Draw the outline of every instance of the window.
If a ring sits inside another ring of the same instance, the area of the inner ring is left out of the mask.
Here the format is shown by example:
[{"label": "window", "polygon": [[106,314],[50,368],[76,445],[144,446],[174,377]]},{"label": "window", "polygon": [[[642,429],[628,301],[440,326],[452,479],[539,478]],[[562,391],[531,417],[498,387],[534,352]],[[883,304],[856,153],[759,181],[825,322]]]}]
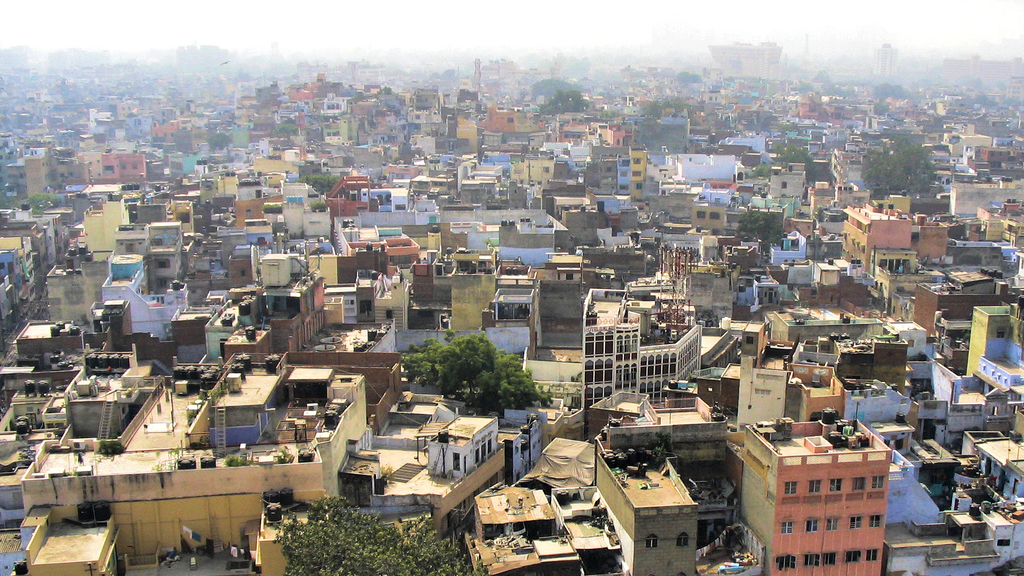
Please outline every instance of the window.
[{"label": "window", "polygon": [[784,555],[776,557],[776,563],[779,570],[791,569],[795,569],[797,566],[797,560],[795,555]]},{"label": "window", "polygon": [[745,340],[747,345],[752,345],[756,342],[754,336],[748,335]]},{"label": "window", "polygon": [[808,493],[815,494],[820,493],[821,489],[821,480],[810,480],[808,484]]},{"label": "window", "polygon": [[460,471],[460,456],[457,454],[453,454],[453,470],[456,471]]},{"label": "window", "polygon": [[658,548],[658,538],[655,534],[651,534],[646,537],[645,542],[645,547],[648,549]]},{"label": "window", "polygon": [[818,519],[807,519],[805,525],[805,531],[809,533],[814,533],[818,531]]},{"label": "window", "polygon": [[632,161],[634,165],[639,165],[642,163],[642,159],[638,157],[636,157],[632,159]]},{"label": "window", "polygon": [[784,495],[792,495],[796,494],[797,490],[797,481],[787,481],[784,485]]},{"label": "window", "polygon": [[995,338],[1002,339],[1006,337],[1006,331],[1003,329],[997,330]]},{"label": "window", "polygon": [[720,213],[716,212],[713,212],[709,213],[709,218],[713,220],[719,220],[720,218]]},{"label": "window", "polygon": [[839,524],[839,517],[831,517],[826,520],[826,531],[837,531]]},{"label": "window", "polygon": [[866,477],[857,477],[853,478],[852,489],[854,491],[860,491],[865,490],[866,482]]},{"label": "window", "polygon": [[827,552],[822,554],[822,565],[835,565],[837,556],[835,552]]},{"label": "window", "polygon": [[835,478],[830,480],[829,486],[830,492],[840,492],[842,489],[842,478]]},{"label": "window", "polygon": [[861,550],[851,550],[846,552],[845,557],[845,563],[853,563],[860,562],[861,556]]},{"label": "window", "polygon": [[781,524],[781,534],[793,534],[793,521],[782,521]]},{"label": "window", "polygon": [[879,528],[882,524],[882,515],[871,515],[869,519],[869,528]]},{"label": "window", "polygon": [[862,525],[862,516],[851,516],[849,524],[850,529],[860,529]]},{"label": "window", "polygon": [[878,561],[878,549],[869,549],[865,551],[865,560],[869,562]]},{"label": "window", "polygon": [[996,541],[996,545],[1000,547],[1005,547],[1010,545],[1012,540],[1008,539],[999,539]]},{"label": "window", "polygon": [[358,314],[367,314],[372,313],[373,309],[373,300],[359,300],[359,309]]},{"label": "window", "polygon": [[882,474],[877,476],[872,476],[871,488],[875,490],[884,488],[884,480],[885,478]]},{"label": "window", "polygon": [[783,189],[787,189],[788,187],[788,182],[784,180],[781,183],[781,188]]},{"label": "window", "polygon": [[704,211],[697,211],[697,218],[702,219],[706,218],[706,212]]},{"label": "window", "polygon": [[804,554],[804,566],[820,566],[820,554]]},{"label": "window", "polygon": [[687,547],[689,542],[689,535],[685,532],[681,532],[677,537],[676,541],[676,545],[680,547]]}]

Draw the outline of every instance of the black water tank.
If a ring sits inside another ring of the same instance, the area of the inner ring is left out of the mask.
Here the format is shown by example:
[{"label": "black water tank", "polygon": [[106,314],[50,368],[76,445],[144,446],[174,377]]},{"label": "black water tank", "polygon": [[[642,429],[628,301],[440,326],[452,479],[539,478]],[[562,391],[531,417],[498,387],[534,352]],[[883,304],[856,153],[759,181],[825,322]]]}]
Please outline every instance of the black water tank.
[{"label": "black water tank", "polygon": [[205,469],[216,468],[216,458],[212,456],[204,456],[200,458],[200,468]]},{"label": "black water tank", "polygon": [[92,523],[95,519],[94,512],[92,503],[80,503],[77,508],[77,518],[80,523]]},{"label": "black water tank", "polygon": [[281,502],[280,493],[276,490],[271,490],[263,492],[263,498],[264,502],[275,504],[280,504]]},{"label": "black water tank", "polygon": [[14,563],[14,574],[21,576],[29,574],[29,571],[27,561],[23,560],[19,560]]},{"label": "black water tank", "polygon": [[282,506],[289,506],[295,503],[294,496],[294,491],[290,488],[284,488],[280,490],[280,502]]},{"label": "black water tank", "polygon": [[177,466],[178,470],[192,470],[196,469],[196,463],[195,459],[190,457],[178,459]]},{"label": "black water tank", "polygon": [[825,408],[822,412],[822,424],[829,425],[836,424],[838,413],[837,415],[837,411],[831,408]]},{"label": "black water tank", "polygon": [[974,519],[981,519],[981,509],[979,504],[972,503],[969,508],[969,516]]},{"label": "black water tank", "polygon": [[26,396],[34,396],[37,391],[36,383],[33,379],[25,382],[24,387],[24,391]]},{"label": "black water tank", "polygon": [[266,510],[266,518],[268,522],[279,522],[283,520],[283,513],[282,508],[280,504],[275,503],[267,505]]},{"label": "black water tank", "polygon": [[314,461],[314,453],[310,450],[300,450],[298,456],[298,462],[303,463],[308,463]]},{"label": "black water tank", "polygon": [[100,522],[106,522],[110,520],[111,516],[111,507],[109,502],[105,501],[101,501],[93,504],[93,513],[95,521]]},{"label": "black water tank", "polygon": [[44,381],[40,381],[37,385],[37,390],[39,395],[44,396],[49,395],[50,391],[51,391],[51,387],[49,383]]},{"label": "black water tank", "polygon": [[265,369],[268,374],[276,374],[281,358],[279,355],[268,355],[265,359]]}]

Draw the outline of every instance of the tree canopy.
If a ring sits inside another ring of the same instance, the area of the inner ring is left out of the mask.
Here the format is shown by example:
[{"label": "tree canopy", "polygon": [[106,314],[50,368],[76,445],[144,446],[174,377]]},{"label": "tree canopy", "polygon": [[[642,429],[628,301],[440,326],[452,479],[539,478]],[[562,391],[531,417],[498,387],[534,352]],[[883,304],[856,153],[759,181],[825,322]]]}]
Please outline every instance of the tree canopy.
[{"label": "tree canopy", "polygon": [[565,91],[559,90],[541,107],[541,111],[548,114],[571,113],[583,112],[589,108],[590,104],[582,95],[578,90],[569,90]]},{"label": "tree canopy", "polygon": [[698,74],[693,72],[687,71],[682,71],[677,74],[677,80],[682,83],[689,84],[698,83],[702,81],[702,77]]},{"label": "tree canopy", "polygon": [[776,165],[784,165],[792,163],[800,163],[804,165],[805,169],[805,181],[811,184],[822,181],[831,182],[833,178],[830,170],[822,165],[816,164],[813,158],[806,148],[790,144],[777,151],[773,162]]},{"label": "tree canopy", "polygon": [[505,408],[522,409],[539,402],[545,405],[550,402],[550,396],[539,390],[530,373],[522,368],[522,360],[517,356],[500,351],[483,333],[448,339],[447,345],[431,338],[422,346],[413,346],[403,358],[403,364],[408,373],[410,381],[415,381],[423,385],[435,385],[443,395],[462,401],[483,413],[500,412]]},{"label": "tree canopy", "polygon": [[740,216],[737,227],[737,235],[741,237],[748,237],[759,242],[763,254],[766,254],[769,247],[782,239],[784,232],[782,221],[777,213],[765,211],[749,211]]},{"label": "tree canopy", "polygon": [[232,140],[231,135],[223,132],[214,132],[208,136],[208,142],[211,149],[216,150],[221,150],[230,146]]},{"label": "tree canopy", "polygon": [[692,107],[693,106],[681,98],[673,98],[673,99],[654,101],[644,104],[643,109],[644,116],[655,118],[661,118],[677,114],[689,118]]},{"label": "tree canopy", "polygon": [[340,180],[340,176],[338,176],[327,174],[310,174],[299,178],[299,182],[305,183],[311,186],[320,194],[327,194],[336,184]]},{"label": "tree canopy", "polygon": [[440,539],[428,518],[406,521],[396,525],[386,524],[379,517],[348,506],[342,498],[328,497],[312,504],[305,521],[294,518],[286,520],[278,537],[287,562],[285,576],[376,576],[382,574],[393,576],[470,576],[476,574],[469,563],[460,556],[451,541]]},{"label": "tree canopy", "polygon": [[534,98],[543,96],[547,99],[553,98],[558,92],[579,91],[579,87],[576,85],[561,79],[547,79],[536,82],[531,88],[531,92]]},{"label": "tree canopy", "polygon": [[905,139],[897,139],[886,142],[882,147],[866,151],[863,161],[863,178],[873,192],[884,194],[900,192],[913,194],[927,192],[935,179],[935,170],[928,151],[922,146]]}]

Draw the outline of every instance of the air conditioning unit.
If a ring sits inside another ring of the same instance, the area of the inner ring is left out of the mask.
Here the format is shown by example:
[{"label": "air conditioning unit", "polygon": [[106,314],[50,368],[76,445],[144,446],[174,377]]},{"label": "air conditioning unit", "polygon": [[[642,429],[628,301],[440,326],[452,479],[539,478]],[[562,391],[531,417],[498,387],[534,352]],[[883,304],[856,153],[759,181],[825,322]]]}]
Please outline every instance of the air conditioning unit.
[{"label": "air conditioning unit", "polygon": [[73,440],[72,444],[73,450],[81,450],[83,451],[87,449],[87,445],[85,441],[79,440]]}]

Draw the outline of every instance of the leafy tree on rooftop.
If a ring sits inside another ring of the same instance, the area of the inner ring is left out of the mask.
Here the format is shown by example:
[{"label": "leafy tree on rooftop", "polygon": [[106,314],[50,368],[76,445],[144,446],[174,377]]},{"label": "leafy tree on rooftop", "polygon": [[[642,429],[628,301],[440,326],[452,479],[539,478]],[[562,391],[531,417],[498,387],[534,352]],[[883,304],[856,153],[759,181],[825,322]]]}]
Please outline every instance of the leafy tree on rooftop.
[{"label": "leafy tree on rooftop", "polygon": [[414,346],[403,358],[403,365],[409,374],[409,379],[423,385],[435,385],[443,395],[462,401],[481,413],[500,412],[506,408],[522,409],[539,402],[546,405],[550,402],[550,396],[539,390],[530,373],[522,368],[522,361],[518,356],[501,351],[483,334],[454,337],[445,344],[431,338],[422,346]]},{"label": "leafy tree on rooftop", "polygon": [[777,213],[765,211],[749,211],[740,216],[737,227],[737,235],[741,238],[749,238],[756,241],[760,244],[762,255],[767,255],[770,247],[781,240],[784,234],[784,230],[781,219]]},{"label": "leafy tree on rooftop", "polygon": [[299,178],[299,182],[305,183],[311,186],[320,194],[325,194],[331,190],[336,184],[340,180],[340,176],[337,176],[329,174],[311,174]]},{"label": "leafy tree on rooftop", "polygon": [[343,498],[329,497],[312,504],[305,521],[294,518],[285,521],[278,537],[287,562],[285,576],[376,576],[384,574],[391,576],[483,576],[484,572],[474,571],[470,564],[458,554],[456,547],[450,541],[439,538],[428,517],[394,524],[385,523],[376,515],[366,513],[347,505]]},{"label": "leafy tree on rooftop", "polygon": [[898,138],[887,142],[879,148],[873,149],[865,153],[863,161],[863,178],[873,192],[883,196],[892,193],[918,194],[928,192],[935,179],[935,169],[927,149],[904,138]]}]

